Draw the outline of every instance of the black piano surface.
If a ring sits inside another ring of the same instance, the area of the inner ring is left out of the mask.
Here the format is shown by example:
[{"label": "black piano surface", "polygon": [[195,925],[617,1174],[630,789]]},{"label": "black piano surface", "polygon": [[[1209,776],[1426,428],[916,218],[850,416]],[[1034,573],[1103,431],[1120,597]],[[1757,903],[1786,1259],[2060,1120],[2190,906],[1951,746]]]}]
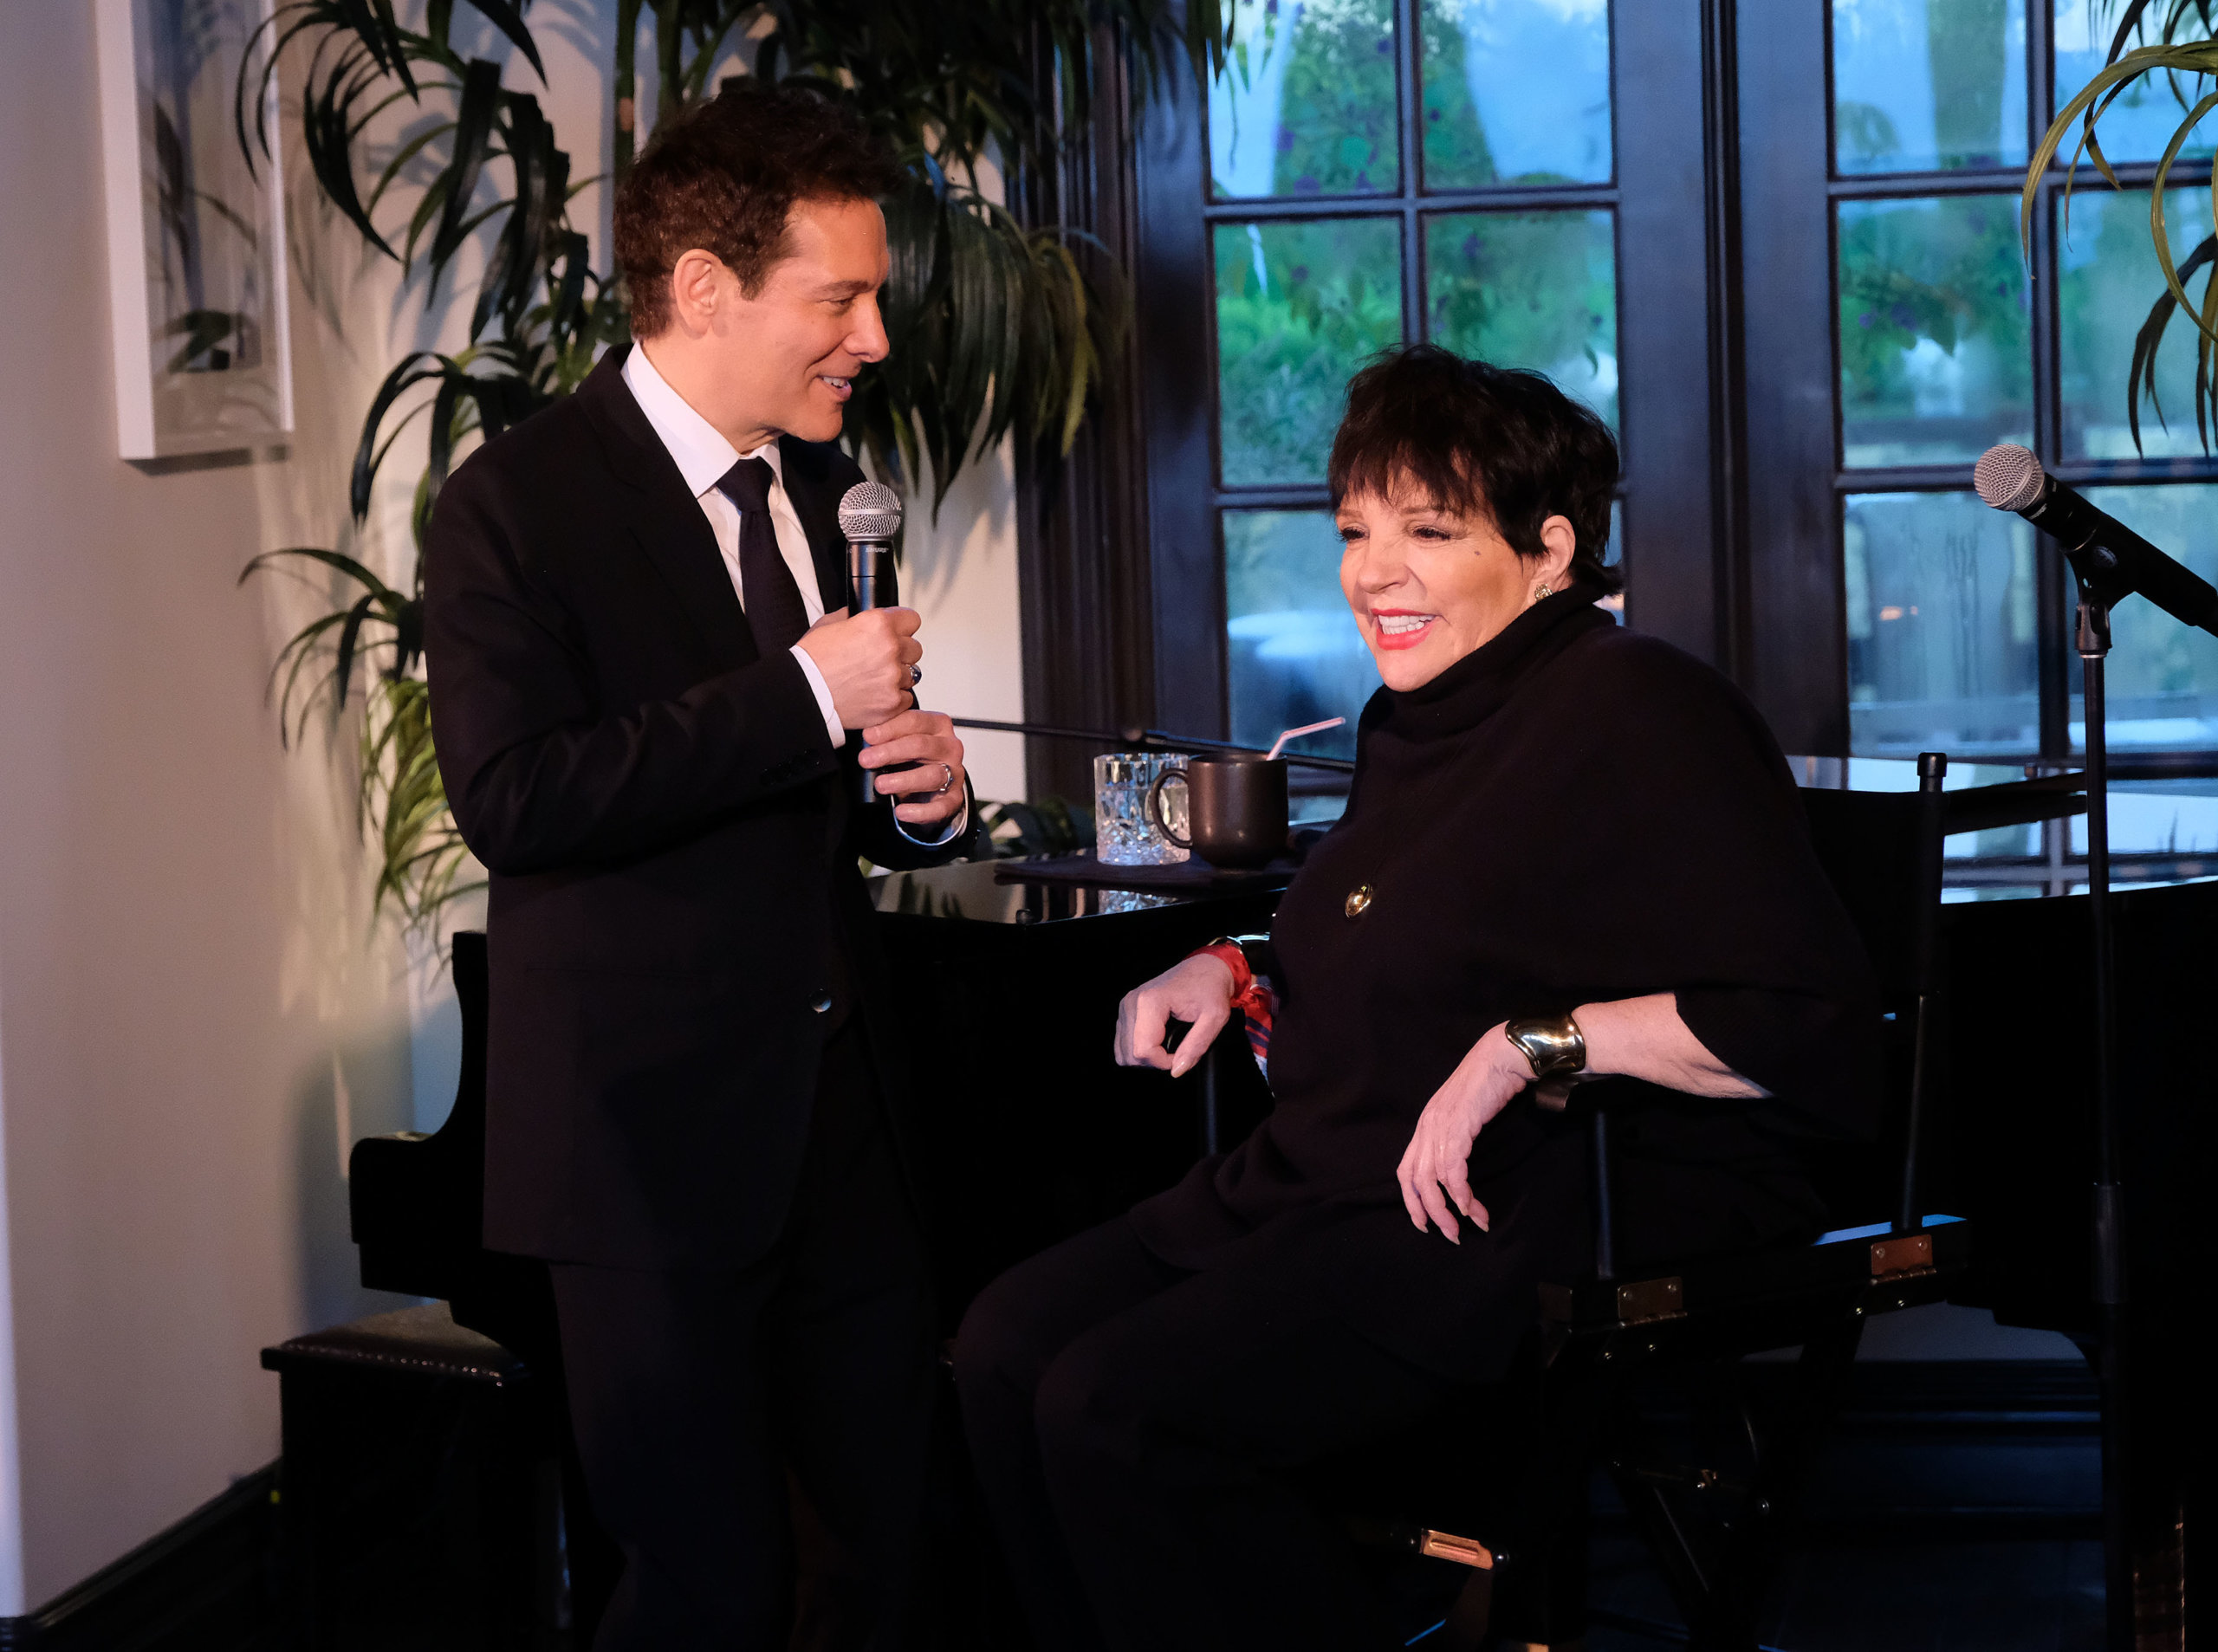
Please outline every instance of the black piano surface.
[{"label": "black piano surface", "polygon": [[[898,989],[884,1027],[911,1079],[902,1123],[927,1205],[943,1317],[950,1330],[975,1292],[1002,1269],[1177,1181],[1214,1135],[1229,1145],[1261,1118],[1268,1098],[1235,1025],[1200,1069],[1181,1079],[1114,1066],[1111,1046],[1117,1006],[1125,992],[1213,936],[1264,929],[1292,870],[1235,875],[1144,867],[1126,875],[1072,861],[1047,870],[1006,861],[968,863],[879,878],[872,884]],[[350,1167],[351,1218],[366,1286],[451,1301],[457,1318],[529,1356],[542,1343],[546,1287],[539,1265],[484,1250],[479,1242],[484,1110],[485,938],[466,931],[456,937],[451,965],[464,1024],[462,1072],[455,1106],[439,1130],[367,1138],[353,1146]],[[1122,874],[1141,890],[1103,888]]]},{"label": "black piano surface", "polygon": [[[891,1022],[911,1081],[904,1124],[929,1202],[945,1313],[952,1318],[996,1271],[1173,1182],[1214,1137],[1229,1148],[1268,1105],[1235,1027],[1201,1069],[1180,1080],[1113,1066],[1110,1052],[1116,1007],[1124,992],[1213,935],[1268,927],[1283,875],[1119,891],[1094,886],[1099,873],[1031,878],[1019,863],[981,862],[885,876],[872,886],[898,988]],[[1947,1084],[1929,1152],[1927,1204],[1976,1221],[1978,1262],[1959,1297],[2011,1324],[2089,1332],[2086,1218],[2094,1143],[2086,901],[2069,897],[1966,903],[1944,910],[1949,979]],[[2201,1276],[2206,1241],[2200,1206],[2218,1112],[2218,1066],[2207,1031],[2218,995],[2218,883],[2123,890],[2116,897],[2125,1180],[2134,1297],[2152,1309]],[[454,1300],[462,1317],[516,1286],[530,1266],[483,1251],[477,1241],[483,1113],[483,939],[457,936],[452,965],[464,1013],[464,1066],[455,1108],[438,1132],[368,1138],[353,1150],[351,1210],[366,1286]]]}]

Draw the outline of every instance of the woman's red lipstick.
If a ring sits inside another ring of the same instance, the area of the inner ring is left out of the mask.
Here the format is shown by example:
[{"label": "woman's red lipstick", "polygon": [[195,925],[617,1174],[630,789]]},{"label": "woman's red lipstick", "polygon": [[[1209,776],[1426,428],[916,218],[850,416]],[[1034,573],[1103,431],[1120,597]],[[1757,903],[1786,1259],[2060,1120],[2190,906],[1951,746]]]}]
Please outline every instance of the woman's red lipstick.
[{"label": "woman's red lipstick", "polygon": [[[1430,623],[1437,621],[1438,616],[1421,611],[1397,610],[1371,610],[1368,616],[1372,625],[1377,645],[1383,649],[1396,651],[1409,649],[1417,645],[1429,632]],[[1395,619],[1417,619],[1427,622],[1402,631],[1390,631],[1380,622]]]}]

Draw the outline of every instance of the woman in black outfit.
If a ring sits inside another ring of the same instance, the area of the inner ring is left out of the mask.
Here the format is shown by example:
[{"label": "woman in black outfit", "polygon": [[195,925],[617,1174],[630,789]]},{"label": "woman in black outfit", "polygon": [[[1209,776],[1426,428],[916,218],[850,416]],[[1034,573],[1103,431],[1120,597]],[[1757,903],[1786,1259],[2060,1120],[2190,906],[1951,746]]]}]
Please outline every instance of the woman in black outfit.
[{"label": "woman in black outfit", "polygon": [[[979,1296],[959,1335],[955,1364],[972,1452],[1027,1610],[1046,1649],[1375,1649],[1399,1642],[1339,1527],[1287,1484],[1286,1470],[1409,1430],[1464,1387],[1498,1377],[1536,1315],[1536,1284],[1592,1268],[1593,1220],[1582,1128],[1561,1102],[1570,1083],[1612,1115],[1620,1247],[1633,1262],[1813,1238],[1826,1215],[1803,1172],[1810,1152],[1868,1131],[1877,1077],[1875,994],[1858,939],[1809,849],[1792,776],[1755,709],[1716,671],[1597,608],[1615,580],[1601,560],[1618,462],[1607,429],[1540,378],[1414,346],[1359,374],[1327,470],[1344,547],[1342,587],[1386,684],[1363,712],[1349,806],[1282,898],[1270,938],[1199,952],[1126,996],[1115,1037],[1119,1061],[1186,1071],[1231,1013],[1275,999],[1268,1067],[1275,1110],[1244,1143],[1130,1213],[1016,1267]],[[1163,1045],[1167,1016],[1194,1024],[1174,1056]]]}]

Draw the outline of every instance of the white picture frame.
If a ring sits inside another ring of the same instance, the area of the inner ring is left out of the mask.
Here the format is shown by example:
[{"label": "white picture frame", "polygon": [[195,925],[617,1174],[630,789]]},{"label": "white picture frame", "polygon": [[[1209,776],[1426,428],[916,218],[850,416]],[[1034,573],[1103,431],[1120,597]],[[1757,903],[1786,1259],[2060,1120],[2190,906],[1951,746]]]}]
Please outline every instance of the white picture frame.
[{"label": "white picture frame", "polygon": [[[293,426],[282,181],[279,153],[246,158],[238,141],[233,104],[243,56],[263,49],[270,0],[95,0],[119,456],[139,461],[256,447],[286,438]],[[277,129],[274,76],[260,111],[273,135]]]}]

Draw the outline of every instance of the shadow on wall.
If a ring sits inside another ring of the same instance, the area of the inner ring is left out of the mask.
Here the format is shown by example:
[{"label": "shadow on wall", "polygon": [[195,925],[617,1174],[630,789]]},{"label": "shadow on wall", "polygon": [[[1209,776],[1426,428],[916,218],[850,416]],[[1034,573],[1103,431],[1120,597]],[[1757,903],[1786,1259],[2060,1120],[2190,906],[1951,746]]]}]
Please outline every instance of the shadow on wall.
[{"label": "shadow on wall", "polygon": [[355,1042],[333,1049],[325,1063],[302,1072],[293,1089],[296,1127],[295,1171],[302,1318],[308,1328],[324,1328],[401,1305],[392,1293],[366,1290],[360,1285],[357,1252],[351,1238],[346,1159],[355,1139],[415,1127],[411,1088],[412,1040],[403,1025],[374,1040]]}]

